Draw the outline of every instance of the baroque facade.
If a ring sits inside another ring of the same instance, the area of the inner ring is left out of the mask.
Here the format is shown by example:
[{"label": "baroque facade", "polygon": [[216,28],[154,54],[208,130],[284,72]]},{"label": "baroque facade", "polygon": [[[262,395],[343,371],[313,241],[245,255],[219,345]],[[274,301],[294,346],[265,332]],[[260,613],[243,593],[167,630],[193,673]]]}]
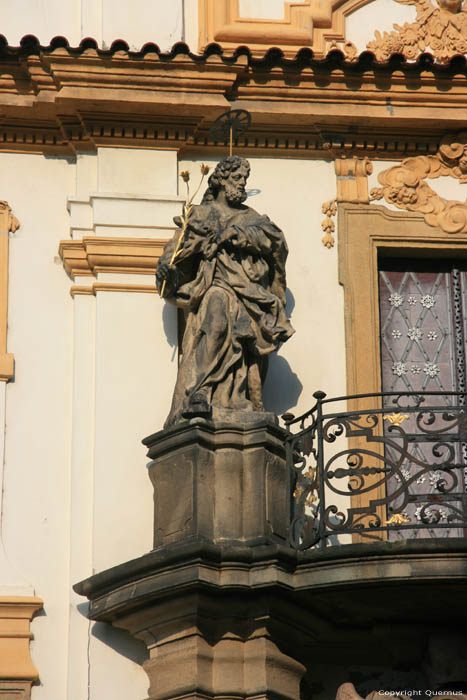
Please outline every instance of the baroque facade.
[{"label": "baroque facade", "polygon": [[[467,280],[467,130],[467,13],[460,0],[175,0],[164,2],[89,0],[24,0],[5,14],[0,43],[0,486],[0,700],[124,700],[220,697],[349,700],[399,695],[458,697],[467,694],[465,608],[467,502],[465,476],[467,433],[465,429]],[[176,381],[184,316],[159,296],[153,275],[187,198],[182,173],[197,181],[201,164],[212,169],[229,153],[229,136],[214,138],[211,126],[229,110],[246,110],[252,119],[247,130],[232,136],[232,152],[250,161],[247,205],[271,218],[284,233],[288,246],[286,311],[297,333],[271,357],[263,394],[264,410],[285,418],[272,426],[212,430],[207,423],[192,424],[178,441],[160,435]],[[189,447],[194,473],[174,467],[176,454]]]}]

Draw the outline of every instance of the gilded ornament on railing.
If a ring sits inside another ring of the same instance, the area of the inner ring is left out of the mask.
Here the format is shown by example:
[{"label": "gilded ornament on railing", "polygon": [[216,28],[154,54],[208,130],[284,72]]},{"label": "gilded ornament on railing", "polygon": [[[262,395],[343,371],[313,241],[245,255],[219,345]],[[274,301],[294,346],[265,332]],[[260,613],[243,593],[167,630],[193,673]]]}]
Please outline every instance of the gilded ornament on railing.
[{"label": "gilded ornament on railing", "polygon": [[405,517],[404,514],[399,513],[395,513],[387,520],[385,522],[386,525],[395,525],[406,524],[411,522],[410,518]]},{"label": "gilded ornament on railing", "polygon": [[429,186],[426,180],[447,176],[453,177],[461,183],[467,183],[467,131],[443,137],[436,155],[411,157],[403,160],[400,165],[393,166],[379,174],[378,179],[382,186],[381,188],[373,188],[370,192],[370,201],[383,199],[401,209],[423,213],[425,221],[429,226],[437,226],[447,233],[467,233],[467,203],[442,198]]},{"label": "gilded ornament on railing", "polygon": [[[306,488],[307,494],[304,503],[305,506],[311,507],[314,503],[318,501],[318,487],[317,468],[309,467],[307,471],[303,472],[302,476],[309,480],[310,484]],[[294,499],[298,504],[305,489],[301,484],[297,484],[293,494]]]},{"label": "gilded ornament on railing", "polygon": [[400,3],[415,5],[417,14],[414,22],[405,24],[401,26],[394,24],[394,31],[382,33],[375,30],[375,39],[367,44],[367,48],[374,53],[378,60],[387,61],[393,53],[401,53],[409,60],[414,59],[421,53],[426,51],[432,53],[439,62],[447,62],[455,55],[467,53],[467,13],[462,6],[462,0],[439,0],[437,5],[429,0],[395,0]]},{"label": "gilded ornament on railing", "polygon": [[399,426],[407,419],[409,418],[409,415],[407,414],[394,413],[390,415],[384,416],[384,420],[388,421],[393,425],[398,427]]}]

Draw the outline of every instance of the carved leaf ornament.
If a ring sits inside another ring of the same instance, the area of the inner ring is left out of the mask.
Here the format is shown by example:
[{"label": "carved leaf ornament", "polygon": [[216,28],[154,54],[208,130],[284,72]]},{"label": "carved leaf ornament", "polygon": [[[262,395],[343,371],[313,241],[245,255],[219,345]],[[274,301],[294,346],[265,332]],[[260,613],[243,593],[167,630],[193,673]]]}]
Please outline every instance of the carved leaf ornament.
[{"label": "carved leaf ornament", "polygon": [[428,0],[395,0],[403,4],[416,5],[416,21],[401,26],[394,24],[394,31],[382,33],[375,30],[375,39],[367,44],[367,48],[374,53],[378,60],[387,61],[393,53],[400,53],[410,60],[414,59],[422,52],[431,52],[440,63],[447,62],[455,55],[467,53],[467,10],[462,7],[463,0],[438,0],[437,5]]},{"label": "carved leaf ornament", "polygon": [[423,213],[425,221],[429,226],[437,226],[448,234],[467,233],[467,203],[442,198],[430,187],[426,180],[447,176],[453,177],[461,183],[467,183],[467,131],[453,135],[445,136],[441,141],[437,154],[433,156],[418,156],[405,159],[400,165],[393,166],[379,174],[378,179],[382,187],[373,189],[370,193],[371,200],[383,199],[401,209]]}]

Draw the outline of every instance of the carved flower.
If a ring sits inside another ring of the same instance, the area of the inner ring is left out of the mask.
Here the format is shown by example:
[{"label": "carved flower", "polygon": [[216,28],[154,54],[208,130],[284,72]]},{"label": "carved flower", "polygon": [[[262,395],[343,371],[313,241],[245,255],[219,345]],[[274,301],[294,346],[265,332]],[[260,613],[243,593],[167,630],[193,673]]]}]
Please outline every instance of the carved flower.
[{"label": "carved flower", "polygon": [[380,188],[376,187],[378,188],[372,188],[370,191],[370,195],[369,197],[370,201],[382,199],[384,195],[384,191],[383,188]]},{"label": "carved flower", "polygon": [[443,43],[437,38],[432,36],[429,40],[429,45],[432,50],[436,53],[441,51],[443,47]]},{"label": "carved flower", "polygon": [[328,217],[333,216],[335,216],[337,212],[337,204],[335,199],[327,202],[323,203],[322,208],[322,212],[328,216]]},{"label": "carved flower", "polygon": [[456,47],[457,51],[462,54],[466,54],[467,52],[467,42],[463,40],[461,40],[457,42]]},{"label": "carved flower", "polygon": [[386,198],[390,201],[397,204],[400,187],[392,186],[387,189],[386,194]]},{"label": "carved flower", "polygon": [[405,57],[410,60],[412,60],[416,58],[419,53],[419,51],[418,47],[414,46],[407,46],[404,50]]},{"label": "carved flower", "polygon": [[428,332],[427,336],[430,341],[433,341],[437,339],[438,338],[438,334],[434,331],[429,331],[431,332]]},{"label": "carved flower", "polygon": [[400,330],[393,330],[391,334],[394,339],[398,339],[400,338],[402,334]]},{"label": "carved flower", "polygon": [[419,365],[413,365],[411,368],[411,372],[415,374],[419,374],[421,371],[421,369]]},{"label": "carved flower", "polygon": [[403,33],[403,39],[405,44],[410,46],[414,46],[418,44],[419,38],[419,34],[415,27],[410,24],[406,23],[400,28]]},{"label": "carved flower", "polygon": [[415,305],[417,303],[417,299],[413,296],[412,295],[408,297],[408,303],[411,305]]},{"label": "carved flower", "polygon": [[397,308],[403,303],[403,298],[400,294],[396,293],[392,293],[389,298],[389,303],[393,306]]},{"label": "carved flower", "polygon": [[398,376],[400,377],[406,374],[407,374],[407,367],[405,363],[399,362],[397,362],[393,364],[392,369],[393,373]]}]

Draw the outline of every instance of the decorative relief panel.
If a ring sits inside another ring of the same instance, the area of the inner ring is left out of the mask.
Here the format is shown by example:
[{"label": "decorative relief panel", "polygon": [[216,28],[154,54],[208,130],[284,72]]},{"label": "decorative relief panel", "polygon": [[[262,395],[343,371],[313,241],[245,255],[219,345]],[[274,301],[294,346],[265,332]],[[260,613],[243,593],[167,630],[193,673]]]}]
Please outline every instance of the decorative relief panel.
[{"label": "decorative relief panel", "polygon": [[257,19],[242,17],[240,13],[239,0],[199,0],[199,24],[200,30],[199,49],[203,50],[209,43],[217,42],[225,49],[232,50],[242,45],[247,45],[253,54],[262,55],[272,46],[280,48],[286,57],[293,58],[300,49],[306,47],[311,48],[317,57],[324,56],[331,48],[340,48],[350,60],[356,55],[356,48],[345,37],[345,17],[370,1],[368,0],[303,0],[299,2],[284,2],[284,19]]},{"label": "decorative relief panel", "polygon": [[322,204],[322,211],[326,218],[322,221],[321,226],[325,234],[322,239],[323,245],[329,249],[333,247],[335,243],[333,234],[335,230],[335,224],[333,220],[337,213],[337,203],[362,203],[369,204],[368,185],[368,177],[373,171],[373,166],[370,160],[366,157],[362,159],[356,158],[336,158],[334,163],[337,182],[337,194],[336,198]]},{"label": "decorative relief panel", "polygon": [[439,0],[435,2],[431,0],[394,0],[405,5],[415,5],[417,14],[414,23],[404,23],[403,27],[394,23],[394,32],[375,32],[375,39],[367,44],[367,48],[374,53],[378,60],[386,62],[393,53],[401,53],[408,59],[415,59],[421,52],[431,52],[439,62],[447,62],[455,55],[467,53],[467,9],[463,7],[463,0]]},{"label": "decorative relief panel", "polygon": [[404,159],[400,165],[393,166],[379,175],[378,179],[382,187],[373,189],[370,193],[370,199],[383,199],[401,209],[423,213],[426,223],[431,226],[438,226],[447,234],[467,233],[467,203],[442,198],[428,185],[427,180],[447,176],[457,179],[461,183],[467,183],[467,131],[452,135],[447,135],[441,141],[437,154],[433,156],[420,156]]},{"label": "decorative relief panel", "polygon": [[7,326],[8,304],[8,265],[9,243],[9,232],[14,233],[19,227],[19,222],[13,214],[8,202],[4,201],[0,201],[0,381],[6,382],[13,377],[14,369],[14,359],[13,355],[6,352],[7,348]]}]

